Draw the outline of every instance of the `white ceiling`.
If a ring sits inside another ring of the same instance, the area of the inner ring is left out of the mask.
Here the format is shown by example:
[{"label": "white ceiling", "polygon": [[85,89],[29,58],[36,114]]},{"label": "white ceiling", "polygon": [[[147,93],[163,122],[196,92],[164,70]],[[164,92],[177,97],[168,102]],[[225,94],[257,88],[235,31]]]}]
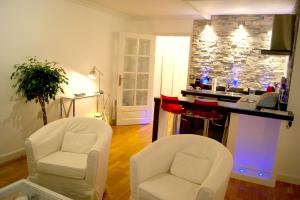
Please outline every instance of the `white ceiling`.
[{"label": "white ceiling", "polygon": [[209,19],[211,15],[229,15],[252,14],[288,14],[293,13],[296,0],[91,0],[100,5],[110,9],[130,15],[142,17],[157,18],[189,18],[198,19],[204,18]]}]

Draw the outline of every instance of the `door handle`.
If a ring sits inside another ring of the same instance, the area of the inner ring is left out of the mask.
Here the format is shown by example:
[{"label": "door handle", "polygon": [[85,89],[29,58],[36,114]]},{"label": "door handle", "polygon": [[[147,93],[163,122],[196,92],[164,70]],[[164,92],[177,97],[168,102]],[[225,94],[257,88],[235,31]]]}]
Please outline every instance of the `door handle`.
[{"label": "door handle", "polygon": [[122,75],[119,75],[119,86],[121,86],[122,82]]}]

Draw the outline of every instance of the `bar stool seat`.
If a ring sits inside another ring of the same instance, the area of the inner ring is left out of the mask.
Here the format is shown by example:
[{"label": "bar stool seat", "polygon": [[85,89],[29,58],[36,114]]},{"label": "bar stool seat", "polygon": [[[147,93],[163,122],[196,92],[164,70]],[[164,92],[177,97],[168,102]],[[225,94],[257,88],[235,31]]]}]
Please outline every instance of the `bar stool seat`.
[{"label": "bar stool seat", "polygon": [[218,102],[205,101],[199,100],[195,100],[193,104],[193,108],[191,112],[185,113],[188,115],[186,116],[193,117],[203,119],[204,121],[203,136],[204,136],[208,137],[209,127],[210,122],[214,123],[215,120],[219,120],[222,119],[222,115],[218,112]]},{"label": "bar stool seat", "polygon": [[179,100],[178,97],[173,97],[162,95],[161,96],[161,108],[165,111],[173,114],[174,115],[173,119],[172,134],[176,134],[177,128],[177,126],[178,116],[185,113],[187,111],[181,105]]}]

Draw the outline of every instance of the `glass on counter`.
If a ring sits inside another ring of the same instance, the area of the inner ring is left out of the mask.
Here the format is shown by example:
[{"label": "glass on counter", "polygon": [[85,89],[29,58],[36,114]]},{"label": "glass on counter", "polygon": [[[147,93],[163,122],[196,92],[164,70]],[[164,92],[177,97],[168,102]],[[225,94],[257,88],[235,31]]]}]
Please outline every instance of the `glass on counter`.
[{"label": "glass on counter", "polygon": [[254,103],[255,101],[255,90],[253,88],[249,88],[249,93],[248,102],[250,103]]}]

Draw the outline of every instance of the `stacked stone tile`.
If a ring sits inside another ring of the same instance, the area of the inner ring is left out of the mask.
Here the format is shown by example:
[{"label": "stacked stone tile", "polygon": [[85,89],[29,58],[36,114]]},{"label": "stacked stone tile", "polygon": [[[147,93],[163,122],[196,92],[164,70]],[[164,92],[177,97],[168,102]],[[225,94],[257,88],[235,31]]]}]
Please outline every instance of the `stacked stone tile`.
[{"label": "stacked stone tile", "polygon": [[[191,50],[191,57],[189,71],[190,78],[189,82],[192,83],[196,77],[200,77],[206,73],[211,77],[218,77],[218,85],[225,85],[226,79],[237,79],[239,83],[239,87],[250,87],[256,89],[264,89],[270,83],[279,82],[284,73],[288,56],[279,56],[261,55],[260,49],[270,49],[271,34],[273,21],[273,16],[269,15],[249,15],[245,16],[213,16],[210,21],[202,20],[194,20],[193,35]],[[211,25],[214,34],[205,35],[205,30],[208,23]],[[240,24],[244,25],[241,32]]]}]

